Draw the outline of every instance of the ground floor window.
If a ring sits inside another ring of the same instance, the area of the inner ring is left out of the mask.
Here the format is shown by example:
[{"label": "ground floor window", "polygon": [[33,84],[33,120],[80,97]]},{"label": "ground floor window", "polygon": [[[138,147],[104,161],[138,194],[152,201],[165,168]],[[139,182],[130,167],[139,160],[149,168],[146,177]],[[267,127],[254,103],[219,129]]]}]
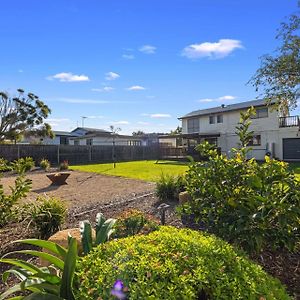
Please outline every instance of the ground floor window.
[{"label": "ground floor window", "polygon": [[253,135],[253,136],[249,143],[249,146],[260,146],[261,144],[261,135]]}]

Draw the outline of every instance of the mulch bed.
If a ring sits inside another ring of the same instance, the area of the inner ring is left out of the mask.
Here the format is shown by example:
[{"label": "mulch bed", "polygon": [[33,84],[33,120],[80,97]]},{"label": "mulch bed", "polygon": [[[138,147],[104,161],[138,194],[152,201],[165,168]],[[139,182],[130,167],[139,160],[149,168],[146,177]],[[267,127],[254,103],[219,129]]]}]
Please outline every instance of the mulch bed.
[{"label": "mulch bed", "polygon": [[[159,218],[159,213],[157,209],[160,203],[152,190],[145,193],[137,193],[128,197],[104,203],[102,202],[93,202],[83,206],[77,206],[73,205],[68,211],[68,216],[64,228],[73,228],[78,226],[79,221],[87,219],[93,222],[97,213],[101,212],[107,217],[116,217],[122,212],[129,209],[138,209]],[[295,299],[300,299],[300,252],[295,253],[266,251],[260,255],[251,258],[258,263],[270,274],[276,277],[287,286],[289,293],[295,296]],[[0,231],[0,241],[1,247],[0,252],[0,256],[9,251],[20,249],[20,245],[16,244],[10,244],[11,241],[22,238],[33,237],[34,233],[26,228],[26,224],[10,224]],[[167,213],[166,224],[178,227],[190,227],[186,220],[183,225],[181,220],[175,212],[175,203],[169,202],[170,207]],[[8,267],[0,263],[0,274]],[[0,281],[0,291],[6,287]]]}]

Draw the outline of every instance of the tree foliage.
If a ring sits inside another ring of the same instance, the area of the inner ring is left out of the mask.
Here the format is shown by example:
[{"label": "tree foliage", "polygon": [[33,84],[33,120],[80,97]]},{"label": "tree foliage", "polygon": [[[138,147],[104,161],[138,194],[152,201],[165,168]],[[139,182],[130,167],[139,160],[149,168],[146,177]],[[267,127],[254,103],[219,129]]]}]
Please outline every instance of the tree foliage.
[{"label": "tree foliage", "polygon": [[181,134],[182,132],[182,127],[178,126],[177,127],[175,130],[171,130],[170,134],[172,135]]},{"label": "tree foliage", "polygon": [[132,132],[132,135],[135,136],[140,136],[145,135],[145,132],[144,132],[140,130],[139,130],[135,132]]},{"label": "tree foliage", "polygon": [[[287,21],[282,23],[278,31],[276,38],[281,44],[275,51],[274,55],[265,55],[261,57],[261,65],[260,67],[250,81],[257,91],[261,91],[260,95],[269,103],[275,101],[277,104],[282,115],[288,115],[289,109],[293,109],[297,106],[297,102],[300,96],[300,14],[299,10],[297,13],[290,16]],[[300,1],[298,6],[300,10]]]},{"label": "tree foliage", "polygon": [[10,140],[14,141],[18,140],[23,136],[38,136],[42,137],[47,136],[53,137],[50,124],[44,123],[44,119],[46,119],[51,112],[49,108],[39,97],[32,93],[25,94],[24,90],[18,89],[18,97],[10,97],[6,92],[0,92],[0,142],[6,140]]}]

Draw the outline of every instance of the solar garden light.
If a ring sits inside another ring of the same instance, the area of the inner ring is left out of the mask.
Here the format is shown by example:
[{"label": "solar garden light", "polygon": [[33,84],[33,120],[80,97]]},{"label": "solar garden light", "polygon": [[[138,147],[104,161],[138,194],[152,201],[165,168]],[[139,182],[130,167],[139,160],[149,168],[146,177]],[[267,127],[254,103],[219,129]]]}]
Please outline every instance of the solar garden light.
[{"label": "solar garden light", "polygon": [[166,215],[166,213],[167,209],[171,206],[165,203],[163,203],[159,205],[158,208],[157,208],[160,214],[160,217],[161,225],[165,225]]}]

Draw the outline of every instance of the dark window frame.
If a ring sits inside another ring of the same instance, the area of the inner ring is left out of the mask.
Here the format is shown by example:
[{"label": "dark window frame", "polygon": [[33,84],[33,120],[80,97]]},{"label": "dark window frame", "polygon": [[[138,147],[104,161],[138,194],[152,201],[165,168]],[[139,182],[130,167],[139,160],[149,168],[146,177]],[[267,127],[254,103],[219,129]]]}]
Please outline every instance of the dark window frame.
[{"label": "dark window frame", "polygon": [[199,118],[192,118],[187,120],[187,127],[188,133],[195,133],[199,132],[200,126]]},{"label": "dark window frame", "polygon": [[256,114],[253,116],[250,117],[253,119],[268,118],[269,114],[269,112],[268,107],[259,107],[261,108],[256,108]]},{"label": "dark window frame", "polygon": [[[255,135],[254,134],[251,140],[250,139],[248,146],[261,146],[261,135],[259,134]],[[258,142],[254,143],[255,139],[256,141]]]},{"label": "dark window frame", "polygon": [[209,124],[211,125],[216,123],[215,116],[214,115],[210,115],[209,118]]},{"label": "dark window frame", "polygon": [[218,124],[223,123],[223,114],[218,114],[217,117],[217,123],[220,123]]}]

